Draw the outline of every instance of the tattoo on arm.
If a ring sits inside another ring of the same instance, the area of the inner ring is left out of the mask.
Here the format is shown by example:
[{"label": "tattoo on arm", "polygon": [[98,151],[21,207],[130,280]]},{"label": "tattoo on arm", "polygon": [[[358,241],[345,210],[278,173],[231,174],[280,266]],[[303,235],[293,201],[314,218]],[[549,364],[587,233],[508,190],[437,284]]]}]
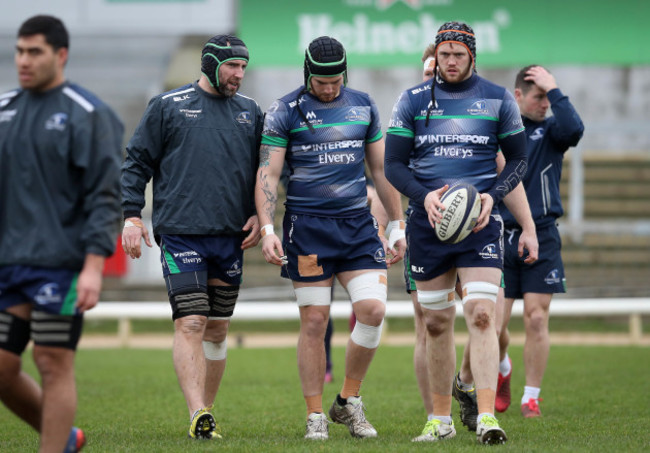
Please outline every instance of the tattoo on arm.
[{"label": "tattoo on arm", "polygon": [[263,206],[264,211],[270,220],[270,223],[274,223],[274,220],[277,202],[277,185],[274,190],[270,186],[267,175],[262,171],[260,171],[260,186],[265,196],[265,200]]},{"label": "tattoo on arm", "polygon": [[259,153],[259,167],[268,167],[270,163],[270,153],[271,147],[268,145],[261,145]]}]

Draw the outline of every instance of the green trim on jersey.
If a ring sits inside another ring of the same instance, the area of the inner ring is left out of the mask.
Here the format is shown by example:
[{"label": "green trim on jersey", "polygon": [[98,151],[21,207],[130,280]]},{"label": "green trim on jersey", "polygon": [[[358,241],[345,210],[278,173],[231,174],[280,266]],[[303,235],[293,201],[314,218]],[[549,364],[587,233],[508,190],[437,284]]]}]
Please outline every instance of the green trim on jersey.
[{"label": "green trim on jersey", "polygon": [[504,138],[508,136],[513,135],[520,132],[524,131],[526,129],[523,127],[521,128],[511,132],[498,135],[497,137],[500,139]]},{"label": "green trim on jersey", "polygon": [[370,143],[372,143],[377,141],[381,139],[382,138],[382,134],[381,129],[375,136],[365,142]]},{"label": "green trim on jersey", "polygon": [[261,144],[276,147],[286,148],[288,143],[288,140],[283,138],[277,137],[271,137],[264,135],[262,135],[262,137]]},{"label": "green trim on jersey", "polygon": [[[430,116],[429,118],[430,120],[441,119],[480,119],[492,121],[499,121],[499,118],[495,117],[478,115],[437,115],[435,116]],[[417,116],[413,119],[418,120],[426,120],[426,116]]]},{"label": "green trim on jersey", "polygon": [[60,313],[62,315],[75,315],[75,308],[78,297],[77,286],[79,273],[76,273],[71,282],[70,287],[65,297]]},{"label": "green trim on jersey", "polygon": [[163,253],[171,274],[176,274],[180,273],[180,271],[172,256],[167,250],[165,245],[163,245],[162,250],[163,248]]},{"label": "green trim on jersey", "polygon": [[[351,121],[349,122],[334,123],[328,124],[312,125],[313,128],[318,128],[333,127],[345,125],[349,125],[356,124],[369,126],[371,122],[365,121]],[[293,129],[288,132],[292,133],[296,133],[310,129],[307,127],[300,127],[302,128]]]},{"label": "green trim on jersey", "polygon": [[387,133],[388,134],[396,135],[405,137],[409,138],[413,138],[416,136],[415,135],[414,131],[407,129],[403,128],[391,127],[392,128],[388,128]]}]

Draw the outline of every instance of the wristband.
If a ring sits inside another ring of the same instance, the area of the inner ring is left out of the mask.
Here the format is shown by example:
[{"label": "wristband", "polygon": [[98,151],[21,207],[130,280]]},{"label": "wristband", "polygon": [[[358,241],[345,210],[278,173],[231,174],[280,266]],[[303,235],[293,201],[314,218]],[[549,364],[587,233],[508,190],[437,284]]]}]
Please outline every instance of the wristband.
[{"label": "wristband", "polygon": [[274,231],[274,226],[271,224],[267,224],[263,226],[262,226],[260,232],[261,230],[261,234],[262,238],[268,235],[275,234]]},{"label": "wristband", "polygon": [[143,228],[143,224],[141,220],[140,219],[136,219],[134,220],[126,220],[124,224],[124,228],[131,227],[137,227],[141,229]]},{"label": "wristband", "polygon": [[388,235],[388,247],[392,249],[396,242],[401,239],[405,238],[405,222],[402,220],[393,220],[395,221],[390,221],[388,225],[386,230]]}]

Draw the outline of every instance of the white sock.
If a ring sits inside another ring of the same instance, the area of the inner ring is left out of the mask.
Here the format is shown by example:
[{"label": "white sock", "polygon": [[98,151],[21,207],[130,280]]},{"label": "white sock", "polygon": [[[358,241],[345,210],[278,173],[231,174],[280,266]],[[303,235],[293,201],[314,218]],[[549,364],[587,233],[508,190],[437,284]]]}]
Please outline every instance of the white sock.
[{"label": "white sock", "polygon": [[433,413],[429,414],[428,413],[427,420],[427,421],[431,421],[434,417]]},{"label": "white sock", "polygon": [[448,424],[448,425],[452,423],[452,417],[450,416],[435,416],[432,418],[440,420],[443,423]]},{"label": "white sock", "polygon": [[524,388],[524,394],[522,398],[521,403],[522,405],[528,403],[529,399],[538,399],[541,389],[536,387],[532,387],[526,386]]},{"label": "white sock", "polygon": [[509,358],[507,352],[504,358],[500,363],[499,366],[499,373],[504,377],[508,375],[511,371],[512,369]]},{"label": "white sock", "polygon": [[493,416],[494,418],[494,414],[490,413],[479,413],[477,417],[477,423],[481,423],[480,422],[484,415],[485,416]]}]

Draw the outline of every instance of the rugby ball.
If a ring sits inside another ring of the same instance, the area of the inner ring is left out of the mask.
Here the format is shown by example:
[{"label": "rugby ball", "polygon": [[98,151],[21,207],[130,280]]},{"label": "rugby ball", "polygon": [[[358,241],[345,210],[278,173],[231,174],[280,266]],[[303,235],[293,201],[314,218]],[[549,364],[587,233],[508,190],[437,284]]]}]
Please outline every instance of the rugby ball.
[{"label": "rugby ball", "polygon": [[442,218],[441,222],[435,224],[435,234],[440,241],[451,244],[455,244],[463,240],[469,235],[476,224],[481,210],[481,200],[478,191],[473,185],[469,184],[459,183],[451,187],[445,192],[441,198],[441,203],[446,207],[442,212]]}]

